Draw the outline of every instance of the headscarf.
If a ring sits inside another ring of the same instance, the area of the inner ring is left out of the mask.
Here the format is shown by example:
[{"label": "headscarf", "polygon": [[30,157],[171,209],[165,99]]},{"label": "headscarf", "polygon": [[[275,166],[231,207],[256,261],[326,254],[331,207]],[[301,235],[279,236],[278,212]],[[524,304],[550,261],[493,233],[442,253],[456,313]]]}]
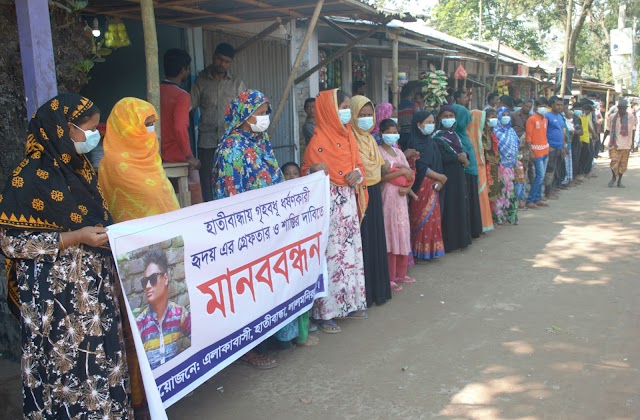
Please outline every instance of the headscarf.
[{"label": "headscarf", "polygon": [[[337,93],[338,88],[320,92],[316,99],[316,126],[313,137],[306,149],[303,161],[302,170],[305,174],[312,165],[323,162],[328,166],[331,183],[340,186],[348,186],[345,177],[348,173],[358,168],[366,179],[366,172],[360,154],[358,145],[349,123],[342,125],[338,113]],[[362,220],[368,204],[368,194],[362,183],[356,185],[356,193],[360,220]]]},{"label": "headscarf", "polygon": [[479,110],[473,110],[470,112],[471,116],[471,121],[467,128],[467,134],[475,151],[478,167],[485,168],[485,160],[482,139],[483,130],[486,123],[486,112]]},{"label": "headscarf", "polygon": [[470,112],[466,107],[456,104],[452,106],[454,108],[456,115],[456,123],[455,127],[456,133],[460,139],[463,151],[466,153],[470,164],[465,168],[465,174],[476,176],[478,175],[478,167],[474,148],[468,135],[467,134],[467,127],[472,120]]},{"label": "headscarf", "polygon": [[109,208],[116,222],[120,222],[169,212],[180,208],[175,192],[162,165],[157,136],[155,132],[147,132],[144,121],[151,115],[157,120],[157,114],[152,104],[137,98],[128,97],[122,99],[115,104],[107,121],[106,133],[104,139],[104,155],[99,168],[99,183],[106,196]]},{"label": "headscarf", "polygon": [[505,113],[510,113],[507,107],[500,107],[497,112],[498,123],[494,129],[494,131],[498,138],[498,143],[501,163],[504,167],[511,168],[515,165],[515,163],[519,149],[519,140],[515,130],[511,126],[511,122],[505,125],[502,124],[502,118]]},{"label": "headscarf", "polygon": [[375,125],[373,131],[372,129],[372,134],[378,134],[380,129],[380,124],[383,120],[391,118],[393,111],[393,105],[388,102],[382,102],[376,106],[375,111]]},{"label": "headscarf", "polygon": [[[75,123],[82,117],[91,113],[94,106],[93,101],[76,94],[61,94],[51,99],[39,108],[29,123],[26,144],[25,158],[15,169],[0,196],[0,227],[9,230],[41,231],[46,230],[63,232],[81,229],[86,226],[107,226],[113,223],[106,202],[98,185],[96,173],[86,157],[77,153],[74,144],[69,135],[68,122]],[[19,317],[19,299],[16,274],[16,260],[6,259],[8,290],[8,302],[13,314]]]},{"label": "headscarf", "polygon": [[271,109],[268,98],[258,90],[249,89],[242,92],[227,106],[225,116],[225,133],[221,139],[216,153],[213,171],[214,185],[214,199],[220,199],[247,191],[262,188],[285,181],[266,132],[258,133],[243,130],[239,127],[250,117],[254,114],[259,107],[264,104],[268,105],[267,115],[271,114]]},{"label": "headscarf", "polygon": [[420,157],[416,161],[416,179],[412,187],[416,193],[419,189],[426,174],[427,169],[433,170],[439,173],[443,173],[443,165],[440,150],[431,135],[423,135],[417,125],[435,113],[422,110],[414,114],[411,125],[411,137],[407,145],[407,149],[413,149],[420,153]]},{"label": "headscarf", "polygon": [[[433,135],[434,138],[442,140],[456,154],[462,153],[462,147],[461,142],[458,136],[455,131],[456,125],[448,129],[443,127],[440,122],[440,130],[436,131]],[[457,117],[455,109],[449,105],[441,106],[437,116],[438,122],[441,120],[441,116],[444,112],[448,111],[453,113]]]},{"label": "headscarf", "polygon": [[[370,133],[371,129],[367,131],[361,129],[358,124],[358,115],[363,107],[369,105],[373,108],[371,100],[365,96],[359,95],[351,97],[351,128],[356,139],[361,157],[365,168],[366,176],[366,185],[375,185],[379,183],[381,179],[381,167],[386,163],[380,152],[376,141]],[[374,125],[376,121],[376,117],[374,115]]]}]

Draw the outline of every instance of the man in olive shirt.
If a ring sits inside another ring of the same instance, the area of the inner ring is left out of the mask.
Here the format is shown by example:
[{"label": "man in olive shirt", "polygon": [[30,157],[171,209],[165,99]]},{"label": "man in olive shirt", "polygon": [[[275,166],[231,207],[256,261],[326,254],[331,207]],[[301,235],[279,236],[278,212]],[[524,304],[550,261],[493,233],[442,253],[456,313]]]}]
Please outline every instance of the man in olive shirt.
[{"label": "man in olive shirt", "polygon": [[203,198],[204,202],[213,200],[212,181],[212,171],[215,152],[219,141],[224,132],[224,118],[227,105],[246,89],[244,83],[238,78],[231,75],[229,69],[235,55],[235,49],[227,43],[221,43],[216,48],[214,52],[213,64],[200,73],[191,90],[191,105],[192,109],[200,108],[200,113],[198,145],[198,157],[201,163],[199,172]]}]

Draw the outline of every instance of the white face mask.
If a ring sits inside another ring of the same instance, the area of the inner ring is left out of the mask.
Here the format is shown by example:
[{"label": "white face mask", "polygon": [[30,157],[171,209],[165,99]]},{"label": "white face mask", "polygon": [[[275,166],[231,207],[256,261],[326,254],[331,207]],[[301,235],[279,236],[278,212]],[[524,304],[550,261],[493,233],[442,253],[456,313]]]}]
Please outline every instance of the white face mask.
[{"label": "white face mask", "polygon": [[351,110],[349,109],[339,109],[338,112],[340,120],[343,125],[348,123],[351,119]]},{"label": "white face mask", "polygon": [[548,111],[549,110],[545,107],[538,107],[537,109],[537,113],[544,116]]},{"label": "white face mask", "polygon": [[269,115],[263,115],[261,116],[255,116],[256,120],[255,124],[250,123],[251,130],[256,133],[260,133],[266,131],[269,127],[270,123],[270,119]]},{"label": "white face mask", "polygon": [[433,123],[426,123],[423,127],[419,127],[422,133],[422,134],[427,135],[432,134],[435,128],[435,124]]},{"label": "white face mask", "polygon": [[393,134],[389,133],[391,134],[382,134],[382,140],[388,145],[393,147],[398,141],[401,135],[397,134]]},{"label": "white face mask", "polygon": [[374,126],[374,122],[373,117],[361,117],[357,119],[358,127],[365,131],[369,131]]},{"label": "white face mask", "polygon": [[501,124],[505,126],[509,124],[511,120],[511,117],[509,116],[503,116],[501,119]]},{"label": "white face mask", "polygon": [[74,145],[75,149],[78,154],[85,154],[89,152],[95,148],[99,144],[101,137],[99,130],[84,130],[76,125],[72,123],[76,128],[84,133],[85,138],[85,142],[80,142],[74,141]]},{"label": "white face mask", "polygon": [[150,125],[152,126],[146,126],[146,129],[147,133],[151,133],[155,131],[155,124]]},{"label": "white face mask", "polygon": [[496,118],[490,118],[488,121],[489,126],[492,127],[496,127],[498,122],[498,119]]}]

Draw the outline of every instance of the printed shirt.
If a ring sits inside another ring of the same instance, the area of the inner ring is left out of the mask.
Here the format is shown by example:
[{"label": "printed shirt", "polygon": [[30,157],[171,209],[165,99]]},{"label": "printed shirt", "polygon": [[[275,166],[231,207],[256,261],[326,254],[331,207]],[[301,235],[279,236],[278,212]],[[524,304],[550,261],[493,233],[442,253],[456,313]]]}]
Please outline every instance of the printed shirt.
[{"label": "printed shirt", "polygon": [[186,162],[188,157],[193,156],[190,146],[190,140],[188,131],[189,125],[190,95],[177,85],[169,81],[163,81],[160,86],[161,110],[161,153],[163,161],[173,163]]},{"label": "printed shirt", "polygon": [[626,150],[631,148],[633,137],[632,137],[636,126],[636,122],[635,117],[632,111],[631,112],[627,111],[626,115],[628,124],[627,127],[627,135],[623,136],[620,133],[622,126],[622,118],[619,117],[617,112],[613,114],[608,117],[609,121],[609,125],[610,129],[614,129],[613,128],[614,117],[618,116],[616,123],[615,132],[610,133],[611,138],[615,136],[615,143],[617,148]]},{"label": "printed shirt", "polygon": [[565,125],[564,118],[561,114],[557,114],[552,112],[548,112],[544,118],[548,121],[547,134],[547,139],[550,147],[560,149],[563,147],[564,139],[564,133]]},{"label": "printed shirt", "polygon": [[547,133],[548,123],[547,119],[538,114],[535,114],[527,120],[526,127],[526,141],[530,143],[535,158],[539,158],[548,155],[549,151],[549,144],[547,138]]},{"label": "printed shirt", "polygon": [[163,320],[161,329],[156,315],[149,306],[135,319],[139,330],[145,351],[152,369],[162,365],[174,357],[180,352],[179,341],[184,337],[190,337],[191,333],[191,319],[189,311],[173,302],[169,302]]},{"label": "printed shirt", "polygon": [[239,79],[233,76],[228,71],[223,79],[219,80],[211,75],[211,68],[206,68],[197,78],[191,90],[191,107],[194,109],[199,107],[201,113],[198,130],[199,132],[198,147],[203,148],[216,148],[219,140],[225,132],[224,119],[227,105],[241,93],[246,89],[244,83]]}]

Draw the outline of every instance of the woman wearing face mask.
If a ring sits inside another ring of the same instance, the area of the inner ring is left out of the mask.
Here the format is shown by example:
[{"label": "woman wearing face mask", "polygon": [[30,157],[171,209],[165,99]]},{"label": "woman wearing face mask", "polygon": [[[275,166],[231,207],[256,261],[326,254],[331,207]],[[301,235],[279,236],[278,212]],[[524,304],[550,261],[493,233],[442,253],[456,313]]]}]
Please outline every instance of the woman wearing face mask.
[{"label": "woman wearing face mask", "polygon": [[157,119],[157,114],[151,103],[135,98],[124,98],[115,105],[107,121],[107,126],[104,142],[104,156],[101,161],[99,183],[105,195],[110,210],[116,223],[148,216],[160,214],[179,209],[179,204],[173,188],[163,168],[154,124]]},{"label": "woman wearing face mask", "polygon": [[467,196],[470,220],[471,234],[471,238],[477,238],[482,234],[483,230],[482,219],[479,199],[478,182],[478,166],[475,151],[467,132],[467,128],[471,120],[471,115],[469,110],[465,107],[455,104],[453,107],[456,114],[456,119],[455,130],[461,142],[462,148],[468,159],[469,163],[465,168],[465,178],[468,191]]},{"label": "woman wearing face mask", "polygon": [[[381,305],[391,298],[391,289],[389,275],[381,189],[381,177],[388,171],[388,166],[382,156],[374,138],[370,133],[375,126],[374,107],[370,100],[366,96],[356,95],[351,100],[351,128],[356,139],[361,158],[364,165],[366,177],[364,183],[368,191],[369,203],[361,224],[361,233],[363,252],[363,258],[366,286],[366,293],[367,307],[374,304]],[[367,314],[363,312],[355,312],[347,316],[351,318],[366,318]]]},{"label": "woman wearing face mask", "polygon": [[[488,194],[489,190],[487,180],[487,164],[485,159],[484,146],[484,140],[483,135],[487,126],[486,116],[488,112],[477,110],[472,110],[470,114],[472,119],[467,128],[467,133],[474,150],[477,163],[478,183],[477,182],[478,198],[481,215],[482,231],[487,232],[494,229],[490,203]],[[491,142],[491,137],[489,137],[488,142]]]},{"label": "woman wearing face mask", "polygon": [[316,129],[303,158],[302,175],[322,170],[330,176],[331,185],[330,189],[331,201],[329,235],[326,255],[328,275],[328,297],[316,299],[312,311],[312,316],[321,331],[327,333],[338,333],[342,331],[334,320],[366,309],[365,283],[360,226],[360,220],[366,213],[368,202],[368,195],[363,183],[365,179],[365,170],[359,151],[358,145],[350,126],[351,117],[350,98],[342,91],[335,89],[320,92],[316,100]]},{"label": "woman wearing face mask", "polygon": [[436,131],[433,136],[439,148],[443,163],[443,173],[447,178],[447,182],[441,193],[442,230],[445,252],[451,252],[471,245],[471,235],[470,216],[467,197],[468,193],[464,170],[469,164],[467,154],[463,151],[460,139],[456,133],[456,114],[453,106],[445,105],[440,108],[438,115],[440,130]]},{"label": "woman wearing face mask", "polygon": [[96,173],[85,156],[98,142],[100,137],[96,129],[101,114],[91,100],[75,94],[62,94],[50,100],[39,108],[29,123],[25,159],[13,172],[0,197],[0,241],[8,269],[8,306],[21,323],[22,335],[22,389],[24,418],[132,418],[129,394],[129,381],[117,294],[119,288],[111,252],[108,247],[107,226],[113,223],[98,185]]},{"label": "woman wearing face mask", "polygon": [[[495,203],[500,194],[499,170],[500,162],[500,154],[498,144],[498,138],[493,129],[498,125],[498,120],[496,111],[492,109],[486,109],[486,122],[483,128],[482,139],[482,144],[484,151],[484,158],[486,167],[486,171],[490,209],[492,214],[495,207]],[[493,223],[493,215],[492,217],[492,225]]]},{"label": "woman wearing face mask", "polygon": [[498,138],[498,145],[500,152],[499,181],[500,181],[500,194],[494,205],[494,210],[495,222],[500,225],[506,222],[512,224],[518,224],[518,217],[517,213],[518,207],[517,201],[514,169],[518,158],[519,146],[519,140],[515,130],[511,128],[510,113],[506,107],[500,107],[497,112],[498,118],[498,123],[494,129],[495,134]]},{"label": "woman wearing face mask", "polygon": [[410,209],[411,246],[415,260],[430,260],[443,256],[445,252],[442,234],[440,192],[448,180],[444,173],[444,169],[440,150],[432,137],[435,127],[434,113],[426,111],[421,111],[414,114],[411,127],[412,132],[407,147],[415,150],[419,153],[410,161],[411,167],[416,171],[416,178],[412,188],[418,199],[411,200]]}]

